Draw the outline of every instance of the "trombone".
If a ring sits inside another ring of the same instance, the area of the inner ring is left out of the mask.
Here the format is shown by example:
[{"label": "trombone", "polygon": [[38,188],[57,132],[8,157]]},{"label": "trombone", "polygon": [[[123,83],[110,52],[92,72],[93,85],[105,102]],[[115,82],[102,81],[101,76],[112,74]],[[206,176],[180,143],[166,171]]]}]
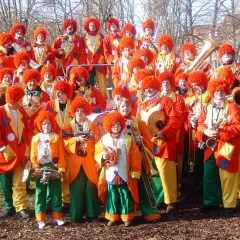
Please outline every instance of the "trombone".
[{"label": "trombone", "polygon": [[[189,136],[188,153],[188,164],[190,168],[189,172],[194,172],[194,168],[196,156],[195,154],[196,142],[196,135],[195,137],[196,129],[196,125],[193,129],[191,126],[191,122],[190,124],[191,119],[190,117],[189,120]],[[193,120],[197,121],[200,115],[202,107],[202,91],[200,87],[199,86],[195,86],[196,91],[195,89],[197,95],[200,95],[200,101],[199,108],[198,112],[195,108],[194,116],[192,118]],[[192,155],[190,151],[191,145],[191,139],[193,139],[193,153]],[[199,98],[196,102],[196,106],[199,102]],[[194,137],[193,135],[194,132]]]},{"label": "trombone", "polygon": [[[156,175],[159,173],[153,167],[151,163],[147,152],[144,145],[136,124],[132,122],[131,121],[130,126],[136,143],[138,138],[140,142],[140,151],[143,155],[147,161],[149,168],[151,177],[152,176]],[[149,177],[144,167],[142,167],[142,179],[148,198],[151,208],[156,208],[157,206],[157,204],[153,189],[152,188],[151,183],[149,179]],[[142,165],[144,165],[143,161],[142,160]],[[150,192],[147,190],[150,189]],[[151,197],[150,195],[152,195],[152,199]]]}]

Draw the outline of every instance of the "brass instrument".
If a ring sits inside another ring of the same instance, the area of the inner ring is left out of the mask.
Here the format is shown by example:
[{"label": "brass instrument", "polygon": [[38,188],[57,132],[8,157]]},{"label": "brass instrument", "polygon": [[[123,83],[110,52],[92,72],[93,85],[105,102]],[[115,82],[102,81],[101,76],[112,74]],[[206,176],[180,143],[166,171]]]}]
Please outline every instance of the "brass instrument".
[{"label": "brass instrument", "polygon": [[95,137],[90,135],[97,135],[100,133],[96,132],[89,131],[75,132],[67,132],[63,130],[62,132],[62,136],[65,137],[69,136],[70,137],[74,137],[83,136],[83,137],[88,139],[89,140],[98,140],[98,136]]},{"label": "brass instrument", "polygon": [[138,128],[135,123],[131,122],[130,125],[133,132],[134,137],[136,142],[139,142],[141,149],[141,150],[143,153],[146,159],[150,170],[151,176],[153,176],[158,174],[158,171],[155,170],[152,165],[149,158],[148,154],[145,149],[144,144],[141,137],[139,132],[138,129]]},{"label": "brass instrument", "polygon": [[232,96],[233,101],[239,108],[240,106],[240,87],[237,87],[233,89]]},{"label": "brass instrument", "polygon": [[160,111],[156,111],[154,112],[148,117],[147,124],[149,131],[153,136],[156,132],[157,132],[163,128],[167,121],[167,117],[165,113],[166,112]]},{"label": "brass instrument", "polygon": [[[199,109],[194,112],[192,116],[193,117],[189,117],[189,127],[190,125],[189,134],[189,138],[188,155],[188,164],[190,168],[189,172],[194,172],[194,168],[196,156],[195,153],[196,144],[195,135],[193,136],[193,132],[195,134],[196,130],[196,126],[192,129],[190,121],[193,120],[193,121],[197,121],[200,116],[201,111],[202,107],[202,91],[200,87],[199,86],[195,86],[195,90],[197,95],[200,95],[200,102]],[[190,153],[190,150],[191,140],[193,137],[194,150],[193,154]]]},{"label": "brass instrument", "polygon": [[40,178],[40,182],[44,184],[46,184],[50,181],[48,180],[61,179],[61,174],[56,170],[54,170],[49,167],[44,167],[39,169],[37,173],[35,172],[31,172],[31,163],[32,162],[28,161],[25,166],[23,173],[22,182],[26,182],[30,174],[31,177]]},{"label": "brass instrument", "polygon": [[[149,168],[151,176],[157,175],[158,173],[158,171],[154,169],[151,163],[147,152],[144,145],[136,124],[132,122],[130,124],[135,141],[137,142],[137,139],[139,139],[140,145],[140,152],[143,153],[143,154],[147,161]],[[142,167],[142,179],[148,198],[151,208],[155,208],[157,207],[157,203],[151,183],[144,167]],[[150,192],[148,192],[148,188],[149,186]],[[150,194],[152,195],[152,200],[150,195]],[[142,164],[144,164],[143,161]],[[143,178],[147,177],[146,178],[146,179]],[[148,183],[148,186],[147,185]]]},{"label": "brass instrument", "polygon": [[[204,62],[211,54],[219,48],[219,45],[214,41],[210,38],[207,38],[204,46],[200,53],[191,64],[191,65],[184,71],[188,73],[189,72],[199,71],[203,70],[206,66],[207,63]],[[206,75],[208,75],[207,72]]]},{"label": "brass instrument", "polygon": [[[210,148],[213,152],[214,149],[217,145],[217,141],[215,137],[209,137],[206,141],[206,147]],[[212,126],[211,130],[216,131],[218,130],[221,125],[224,121],[225,118],[224,117],[222,118],[216,123]]]}]

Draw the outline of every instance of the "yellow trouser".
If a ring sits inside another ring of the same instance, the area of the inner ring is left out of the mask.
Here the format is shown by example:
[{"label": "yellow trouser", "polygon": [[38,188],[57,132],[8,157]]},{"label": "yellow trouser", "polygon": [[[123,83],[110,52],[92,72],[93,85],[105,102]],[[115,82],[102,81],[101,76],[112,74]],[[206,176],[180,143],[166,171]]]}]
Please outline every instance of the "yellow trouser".
[{"label": "yellow trouser", "polygon": [[96,74],[96,82],[98,86],[99,90],[105,99],[107,99],[108,98],[107,93],[107,80],[106,75],[103,74],[96,69],[95,68],[96,72],[95,70]]},{"label": "yellow trouser", "polygon": [[238,172],[236,173],[232,173],[227,171],[220,168],[219,169],[220,180],[221,182],[222,194],[223,204],[224,208],[235,208],[236,206],[237,201],[236,198],[236,194],[238,186]]},{"label": "yellow trouser", "polygon": [[164,202],[167,204],[177,202],[177,186],[176,167],[176,162],[174,161],[169,161],[162,158],[156,157],[155,156],[156,165],[159,172],[162,183],[164,194]]},{"label": "yellow trouser", "polygon": [[70,203],[70,195],[69,178],[69,159],[65,153],[65,170],[64,177],[62,183],[62,201],[65,203]]},{"label": "yellow trouser", "polygon": [[237,199],[240,199],[240,165],[239,163],[238,176],[238,184],[237,195]]},{"label": "yellow trouser", "polygon": [[22,180],[23,168],[21,164],[13,170],[12,188],[13,192],[12,199],[13,197],[13,205],[15,208],[16,212],[18,212],[22,210],[27,208],[26,195],[26,183],[22,183]]}]

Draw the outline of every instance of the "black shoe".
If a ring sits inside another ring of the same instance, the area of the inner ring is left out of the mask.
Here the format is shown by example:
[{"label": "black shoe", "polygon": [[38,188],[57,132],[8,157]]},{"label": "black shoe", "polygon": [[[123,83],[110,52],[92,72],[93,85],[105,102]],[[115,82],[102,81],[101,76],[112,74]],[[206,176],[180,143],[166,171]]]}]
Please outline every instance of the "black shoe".
[{"label": "black shoe", "polygon": [[219,206],[213,206],[205,205],[201,205],[199,208],[201,212],[207,212],[217,210],[219,209]]},{"label": "black shoe", "polygon": [[163,210],[164,208],[164,210],[167,208],[167,204],[163,202],[158,204],[157,203],[157,207],[159,210]]},{"label": "black shoe", "polygon": [[29,215],[26,210],[22,210],[18,212],[17,211],[17,215],[21,217],[22,218],[29,218]]},{"label": "black shoe", "polygon": [[51,204],[46,204],[46,212],[51,212],[52,211]]},{"label": "black shoe", "polygon": [[103,220],[101,218],[97,217],[87,217],[87,221],[94,222],[100,222]]},{"label": "black shoe", "polygon": [[154,224],[161,222],[160,221],[160,219],[154,219],[150,221],[149,222],[149,223]]},{"label": "black shoe", "polygon": [[6,209],[4,212],[4,217],[6,217],[13,216],[16,212],[14,208],[9,208],[11,209]]},{"label": "black shoe", "polygon": [[63,201],[62,205],[62,209],[69,210],[70,206],[70,204],[68,203],[64,203]]},{"label": "black shoe", "polygon": [[232,208],[225,208],[224,211],[224,216],[229,217],[227,216],[232,216],[234,214],[234,210],[236,209]]},{"label": "black shoe", "polygon": [[179,197],[178,195],[177,202],[180,202],[186,199],[187,198],[187,194],[186,193],[181,193],[181,194]]},{"label": "black shoe", "polygon": [[129,227],[133,225],[133,223],[130,219],[130,221],[125,221],[124,223],[125,227]]}]

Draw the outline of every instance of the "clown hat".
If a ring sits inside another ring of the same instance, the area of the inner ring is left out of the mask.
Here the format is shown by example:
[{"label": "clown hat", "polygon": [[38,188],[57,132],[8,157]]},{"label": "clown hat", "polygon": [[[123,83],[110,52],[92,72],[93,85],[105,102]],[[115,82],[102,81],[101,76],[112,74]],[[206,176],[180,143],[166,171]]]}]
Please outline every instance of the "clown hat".
[{"label": "clown hat", "polygon": [[153,76],[149,76],[145,77],[142,81],[142,83],[141,88],[143,93],[146,90],[144,89],[150,88],[150,87],[155,89],[159,91],[160,91],[161,87],[161,85],[157,77]]},{"label": "clown hat", "polygon": [[41,79],[41,75],[40,74],[37,70],[33,69],[29,69],[25,71],[22,78],[23,83],[27,84],[28,81],[32,79],[36,79],[38,83],[39,83]]},{"label": "clown hat", "polygon": [[75,97],[71,104],[71,107],[70,112],[72,117],[75,118],[75,115],[76,109],[80,108],[84,109],[85,115],[87,116],[91,114],[92,113],[92,109],[90,104],[82,97],[80,96],[76,96],[78,97]]},{"label": "clown hat", "polygon": [[6,102],[10,104],[12,104],[19,101],[20,100],[25,96],[25,93],[22,87],[18,86],[11,86],[7,88],[5,98],[6,96]]},{"label": "clown hat", "polygon": [[83,27],[84,25],[84,29],[86,32],[90,32],[89,27],[89,23],[93,22],[95,23],[96,31],[97,33],[100,29],[100,25],[101,25],[99,20],[98,19],[94,17],[89,17],[91,18],[87,18],[84,22]]},{"label": "clown hat", "polygon": [[116,85],[118,86],[115,86],[112,92],[112,97],[114,98],[115,95],[120,95],[121,97],[129,99],[130,98],[130,94],[128,88],[126,86],[120,85]]},{"label": "clown hat", "polygon": [[120,122],[121,126],[121,132],[125,127],[125,120],[123,116],[117,111],[113,111],[115,112],[111,112],[106,115],[103,121],[103,125],[106,132],[111,133],[111,131],[112,125],[118,122]]}]

